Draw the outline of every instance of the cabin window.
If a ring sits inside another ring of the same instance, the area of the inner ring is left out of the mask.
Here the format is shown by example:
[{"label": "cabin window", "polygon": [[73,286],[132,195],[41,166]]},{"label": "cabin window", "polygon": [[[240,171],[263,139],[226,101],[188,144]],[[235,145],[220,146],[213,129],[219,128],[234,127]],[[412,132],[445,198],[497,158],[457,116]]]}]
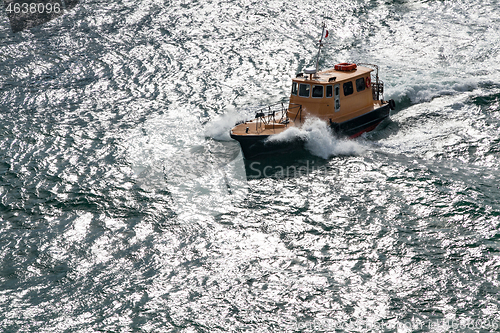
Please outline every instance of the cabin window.
[{"label": "cabin window", "polygon": [[314,98],[322,98],[323,96],[323,90],[324,90],[322,85],[313,85],[312,96]]},{"label": "cabin window", "polygon": [[326,88],[326,96],[327,98],[331,98],[333,94],[333,86],[331,85],[327,85]]},{"label": "cabin window", "polygon": [[292,84],[292,89],[291,94],[296,96],[297,94],[297,84],[298,83],[294,82]]},{"label": "cabin window", "polygon": [[309,97],[310,95],[310,85],[308,84],[300,84],[299,87],[299,96],[302,97]]},{"label": "cabin window", "polygon": [[356,81],[356,88],[357,92],[363,91],[365,88],[365,79],[363,78],[358,78]]},{"label": "cabin window", "polygon": [[343,84],[344,96],[349,96],[347,95],[353,94],[353,83],[350,81]]}]

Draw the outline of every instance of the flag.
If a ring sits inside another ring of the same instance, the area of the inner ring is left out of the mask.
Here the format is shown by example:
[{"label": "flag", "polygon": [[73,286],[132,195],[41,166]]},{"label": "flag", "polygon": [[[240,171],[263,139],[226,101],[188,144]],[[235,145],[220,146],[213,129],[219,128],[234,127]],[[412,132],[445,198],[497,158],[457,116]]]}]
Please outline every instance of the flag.
[{"label": "flag", "polygon": [[324,29],[323,34],[323,38],[327,38],[329,34],[327,29]]}]

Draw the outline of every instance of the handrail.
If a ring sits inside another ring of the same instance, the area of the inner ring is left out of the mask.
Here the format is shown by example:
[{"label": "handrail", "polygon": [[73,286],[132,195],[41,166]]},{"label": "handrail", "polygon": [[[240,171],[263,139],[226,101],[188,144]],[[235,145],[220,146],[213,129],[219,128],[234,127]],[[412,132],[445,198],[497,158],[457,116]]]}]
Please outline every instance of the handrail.
[{"label": "handrail", "polygon": [[[374,64],[363,63],[359,63],[359,65],[370,66],[374,67],[376,70],[376,78],[375,87],[377,87],[376,94],[376,99],[379,100],[380,98],[380,92],[378,91],[379,83],[379,66]],[[383,83],[382,84],[383,86]]]},{"label": "handrail", "polygon": [[256,123],[256,131],[258,131],[262,124],[267,125],[272,121],[273,131],[275,128],[275,124],[277,123],[284,124],[286,128],[289,122],[288,112],[297,109],[294,122],[299,114],[301,119],[302,106],[300,104],[290,103],[288,109],[284,106],[283,102],[280,103],[274,104],[257,110],[255,115]]}]

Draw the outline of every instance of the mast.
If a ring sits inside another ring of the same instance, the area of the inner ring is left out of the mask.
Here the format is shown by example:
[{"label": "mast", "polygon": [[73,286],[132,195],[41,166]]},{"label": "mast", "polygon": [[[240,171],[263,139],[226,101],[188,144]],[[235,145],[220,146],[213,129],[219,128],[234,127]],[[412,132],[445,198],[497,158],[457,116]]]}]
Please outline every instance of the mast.
[{"label": "mast", "polygon": [[323,39],[325,35],[325,28],[326,26],[324,22],[323,21],[321,37],[319,42],[317,58],[316,63],[316,73],[318,72],[319,60],[321,48],[323,45]]}]

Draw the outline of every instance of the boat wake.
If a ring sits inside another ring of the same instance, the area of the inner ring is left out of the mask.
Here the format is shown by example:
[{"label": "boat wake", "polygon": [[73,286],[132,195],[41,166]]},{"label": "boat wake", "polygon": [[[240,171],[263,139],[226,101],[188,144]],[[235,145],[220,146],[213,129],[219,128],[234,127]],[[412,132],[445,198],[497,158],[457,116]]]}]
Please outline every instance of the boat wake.
[{"label": "boat wake", "polygon": [[272,142],[279,142],[292,141],[298,139],[305,141],[305,147],[310,153],[323,159],[327,159],[333,156],[346,155],[360,155],[365,151],[365,147],[357,141],[338,139],[332,132],[326,122],[323,121],[317,118],[310,118],[305,121],[301,128],[292,127],[276,135],[271,136],[268,140]]},{"label": "boat wake", "polygon": [[477,88],[480,84],[472,80],[468,80],[465,82],[438,82],[430,84],[428,83],[411,83],[413,84],[403,83],[397,86],[397,88],[388,89],[388,96],[396,101],[400,108],[411,105],[430,101],[438,97],[456,95],[469,91],[469,92]]},{"label": "boat wake", "polygon": [[[237,145],[230,142],[213,140],[203,135],[204,130],[200,125],[196,126],[196,119],[192,116],[189,122],[180,122],[177,118],[170,116],[160,116],[146,122],[142,127],[127,133],[127,141],[128,158],[135,176],[136,184],[144,191],[150,193],[168,193],[170,204],[173,211],[185,220],[202,213],[216,215],[231,208],[231,203],[236,204],[245,198],[247,193],[246,175],[242,156]],[[213,133],[217,134],[216,130],[224,126],[213,126]]]}]

